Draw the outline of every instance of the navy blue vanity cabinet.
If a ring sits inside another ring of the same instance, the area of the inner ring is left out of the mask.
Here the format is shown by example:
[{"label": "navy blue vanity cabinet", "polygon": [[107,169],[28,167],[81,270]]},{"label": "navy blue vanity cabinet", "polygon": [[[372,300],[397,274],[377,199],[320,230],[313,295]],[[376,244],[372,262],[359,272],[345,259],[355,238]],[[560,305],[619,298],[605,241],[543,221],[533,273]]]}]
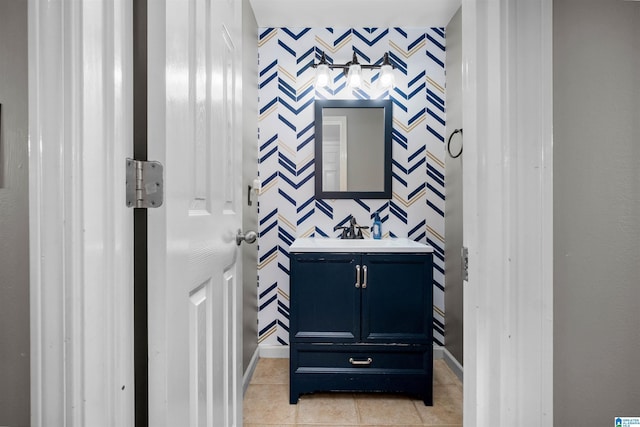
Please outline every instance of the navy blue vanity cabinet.
[{"label": "navy blue vanity cabinet", "polygon": [[290,260],[290,403],[297,403],[300,394],[324,391],[354,391],[401,392],[420,397],[426,405],[432,405],[432,368],[433,364],[432,343],[432,253],[357,253],[291,252]]}]

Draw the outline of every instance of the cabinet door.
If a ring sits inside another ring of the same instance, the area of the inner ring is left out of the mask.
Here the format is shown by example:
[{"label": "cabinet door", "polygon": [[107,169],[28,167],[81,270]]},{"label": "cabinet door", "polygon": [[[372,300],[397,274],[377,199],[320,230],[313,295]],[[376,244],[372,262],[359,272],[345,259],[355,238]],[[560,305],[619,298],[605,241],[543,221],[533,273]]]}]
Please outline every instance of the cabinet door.
[{"label": "cabinet door", "polygon": [[359,337],[360,288],[356,288],[356,268],[359,264],[360,255],[348,254],[300,253],[291,255],[290,270],[290,294],[291,298],[290,311],[290,342],[355,342]]},{"label": "cabinet door", "polygon": [[366,342],[407,343],[431,344],[432,332],[432,254],[368,254],[363,256],[362,264],[367,267],[366,286],[362,291],[362,340]]}]

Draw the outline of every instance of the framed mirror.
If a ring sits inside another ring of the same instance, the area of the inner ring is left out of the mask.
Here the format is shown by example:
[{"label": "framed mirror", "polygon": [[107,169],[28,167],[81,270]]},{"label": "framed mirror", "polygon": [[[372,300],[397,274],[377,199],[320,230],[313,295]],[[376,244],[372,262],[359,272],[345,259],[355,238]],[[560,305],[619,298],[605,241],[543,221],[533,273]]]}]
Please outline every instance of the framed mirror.
[{"label": "framed mirror", "polygon": [[391,166],[392,100],[315,100],[315,196],[319,199],[391,199]]}]

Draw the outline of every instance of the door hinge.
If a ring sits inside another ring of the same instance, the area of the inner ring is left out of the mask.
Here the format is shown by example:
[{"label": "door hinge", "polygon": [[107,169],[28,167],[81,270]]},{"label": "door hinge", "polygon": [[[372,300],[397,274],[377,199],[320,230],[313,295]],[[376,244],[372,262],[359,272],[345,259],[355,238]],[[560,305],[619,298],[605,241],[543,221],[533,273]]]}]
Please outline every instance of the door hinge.
[{"label": "door hinge", "polygon": [[163,165],[155,161],[143,161],[126,158],[126,201],[127,207],[140,208],[159,208],[163,203]]},{"label": "door hinge", "polygon": [[462,280],[464,281],[468,281],[468,273],[469,261],[468,248],[466,247],[462,247],[461,250],[461,260]]}]

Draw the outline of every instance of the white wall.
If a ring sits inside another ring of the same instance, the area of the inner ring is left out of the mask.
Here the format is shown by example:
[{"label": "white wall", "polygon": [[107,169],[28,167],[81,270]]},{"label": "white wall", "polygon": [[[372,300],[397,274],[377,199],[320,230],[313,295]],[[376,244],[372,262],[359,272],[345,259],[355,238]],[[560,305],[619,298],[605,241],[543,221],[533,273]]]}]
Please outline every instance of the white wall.
[{"label": "white wall", "polygon": [[1,106],[0,143],[0,425],[23,426],[29,424],[30,380],[29,369],[30,363],[29,324],[28,179],[28,134],[27,1],[0,0],[0,102]]},{"label": "white wall", "polygon": [[554,344],[554,424],[558,426],[611,426],[615,416],[640,416],[640,249],[640,2],[601,0],[554,0]]}]

